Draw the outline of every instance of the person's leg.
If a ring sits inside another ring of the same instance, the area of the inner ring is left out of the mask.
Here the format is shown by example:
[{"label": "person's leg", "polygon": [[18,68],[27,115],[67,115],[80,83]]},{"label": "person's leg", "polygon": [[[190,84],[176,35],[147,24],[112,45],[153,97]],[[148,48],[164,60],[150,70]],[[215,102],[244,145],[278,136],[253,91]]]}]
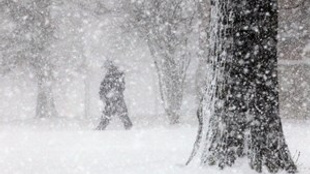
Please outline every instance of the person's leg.
[{"label": "person's leg", "polygon": [[96,129],[97,130],[105,130],[108,125],[110,121],[110,117],[109,117],[103,116],[105,117],[102,117],[100,122]]},{"label": "person's leg", "polygon": [[128,115],[128,112],[127,107],[125,103],[125,101],[121,100],[118,104],[118,114],[120,119],[123,123],[126,130],[129,130],[133,125]]},{"label": "person's leg", "polygon": [[127,112],[125,113],[124,113],[119,116],[124,125],[125,129],[127,130],[131,129],[133,125],[129,117]]},{"label": "person's leg", "polygon": [[104,111],[103,110],[101,120],[100,122],[96,129],[97,130],[105,130],[109,123],[110,123],[112,112],[111,104],[107,103],[106,104]]}]

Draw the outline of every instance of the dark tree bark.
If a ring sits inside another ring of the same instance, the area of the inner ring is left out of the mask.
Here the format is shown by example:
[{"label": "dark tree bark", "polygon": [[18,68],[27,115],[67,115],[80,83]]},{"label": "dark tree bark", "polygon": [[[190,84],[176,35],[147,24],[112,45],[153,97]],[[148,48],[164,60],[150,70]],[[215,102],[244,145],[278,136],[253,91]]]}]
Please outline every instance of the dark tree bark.
[{"label": "dark tree bark", "polygon": [[292,159],[284,138],[279,112],[278,86],[277,63],[277,29],[278,27],[277,0],[211,0],[210,49],[209,55],[214,70],[211,72],[213,82],[209,85],[202,101],[198,114],[199,119],[202,123],[193,153],[198,150],[197,142],[201,144],[202,153],[201,164],[217,165],[221,168],[233,165],[236,159],[245,156],[249,158],[251,167],[258,172],[262,172],[262,166],[266,166],[270,172],[277,172],[280,168],[292,173],[296,172],[296,167]]}]

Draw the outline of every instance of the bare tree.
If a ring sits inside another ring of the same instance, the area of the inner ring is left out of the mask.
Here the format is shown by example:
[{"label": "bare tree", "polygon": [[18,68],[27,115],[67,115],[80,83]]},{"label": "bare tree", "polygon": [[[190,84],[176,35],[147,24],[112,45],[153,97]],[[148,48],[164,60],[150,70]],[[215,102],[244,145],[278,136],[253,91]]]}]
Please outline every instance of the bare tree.
[{"label": "bare tree", "polygon": [[[55,79],[54,74],[61,72],[66,72],[62,69],[69,69],[73,71],[80,71],[84,74],[85,88],[85,115],[88,115],[89,109],[89,87],[87,59],[85,56],[83,28],[85,24],[81,21],[87,19],[97,19],[110,12],[99,0],[77,1],[69,1],[58,0],[54,1],[42,0],[17,1],[9,0],[4,0],[0,2],[0,10],[1,16],[5,18],[7,22],[7,26],[1,26],[4,31],[0,33],[1,42],[0,53],[1,66],[0,73],[4,74],[15,68],[20,66],[31,67],[35,72],[38,85],[38,89],[36,117],[51,117],[57,115],[57,113],[54,102],[53,89],[53,84],[60,80],[58,74]],[[67,15],[68,11],[64,12],[57,9],[69,9],[71,13],[79,13],[80,17],[73,16],[69,17]],[[70,74],[64,74],[61,76],[70,76]],[[63,49],[57,49],[60,45]],[[64,20],[67,24],[62,24]]]},{"label": "bare tree", "polygon": [[70,29],[65,29],[72,35],[76,35],[70,38],[75,37],[74,49],[77,50],[79,55],[82,60],[78,67],[79,71],[82,75],[84,83],[84,117],[87,118],[90,116],[90,110],[91,106],[90,103],[91,99],[90,88],[91,81],[90,79],[91,75],[90,70],[91,59],[86,55],[86,46],[85,42],[86,38],[85,25],[82,21],[95,21],[99,23],[102,19],[107,17],[107,15],[116,14],[116,12],[106,6],[105,1],[97,0],[58,0],[56,4],[58,6],[67,6],[74,11],[77,17],[72,16],[67,19],[66,24],[70,24],[72,25]]},{"label": "bare tree", "polygon": [[179,122],[180,112],[183,99],[183,91],[186,72],[191,60],[191,55],[189,49],[189,40],[195,13],[193,7],[193,3],[185,0],[163,0],[153,1],[143,0],[141,1],[135,1],[129,4],[130,14],[129,18],[130,20],[130,26],[146,41],[154,61],[157,71],[159,79],[160,92],[165,111],[168,116],[170,123],[174,124]]},{"label": "bare tree", "polygon": [[3,65],[6,66],[7,71],[20,65],[24,65],[31,66],[34,70],[36,74],[38,82],[38,90],[36,114],[37,117],[51,117],[57,115],[52,91],[53,81],[52,73],[53,65],[53,61],[49,56],[49,49],[53,36],[54,29],[51,22],[50,9],[51,2],[47,0],[36,0],[28,2],[23,2],[8,0],[6,0],[1,3],[6,8],[11,20],[14,24],[14,28],[13,31],[3,36],[6,43],[4,56],[2,58]]}]

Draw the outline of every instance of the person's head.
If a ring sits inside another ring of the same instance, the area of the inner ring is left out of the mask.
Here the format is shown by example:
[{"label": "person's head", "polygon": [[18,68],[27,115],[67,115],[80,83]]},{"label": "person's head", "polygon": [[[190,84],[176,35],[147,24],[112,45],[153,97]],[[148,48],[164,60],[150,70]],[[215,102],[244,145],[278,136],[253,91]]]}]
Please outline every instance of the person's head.
[{"label": "person's head", "polygon": [[115,66],[112,60],[108,59],[106,59],[103,65],[103,66],[105,69],[109,69],[114,66]]},{"label": "person's head", "polygon": [[111,71],[116,70],[118,69],[114,62],[112,60],[108,59],[104,62],[103,68],[104,67],[107,71]]}]

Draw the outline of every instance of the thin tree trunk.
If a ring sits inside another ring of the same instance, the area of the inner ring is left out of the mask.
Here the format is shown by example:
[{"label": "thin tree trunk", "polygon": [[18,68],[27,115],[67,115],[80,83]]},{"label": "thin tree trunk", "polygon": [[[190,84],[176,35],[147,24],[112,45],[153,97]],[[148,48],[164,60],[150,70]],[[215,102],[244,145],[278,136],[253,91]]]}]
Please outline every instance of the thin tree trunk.
[{"label": "thin tree trunk", "polygon": [[90,114],[89,115],[90,109],[90,83],[89,79],[88,72],[86,72],[86,76],[84,80],[84,117],[85,119],[89,118]]},{"label": "thin tree trunk", "polygon": [[52,90],[52,81],[50,72],[40,72],[42,73],[38,74],[38,94],[37,98],[36,115],[37,118],[49,118],[57,116],[57,113],[56,108],[54,102],[54,98]]},{"label": "thin tree trunk", "polygon": [[198,15],[199,23],[199,43],[198,62],[199,60],[198,67],[196,73],[195,83],[196,87],[196,97],[198,102],[200,102],[204,94],[207,81],[205,79],[210,77],[210,70],[211,72],[210,65],[210,60],[206,59],[207,56],[208,58],[209,40],[208,42],[209,35],[210,13],[210,4],[209,0],[202,0],[201,2],[197,4]]},{"label": "thin tree trunk", "polygon": [[177,72],[177,68],[179,68],[167,63],[163,63],[162,65],[157,68],[160,77],[160,89],[165,111],[168,117],[170,124],[175,124],[179,123],[181,106],[182,106],[183,96],[183,84],[182,79],[183,79]]},{"label": "thin tree trunk", "polygon": [[85,52],[83,45],[82,47],[82,51],[83,61],[83,67],[82,67],[84,75],[85,75],[84,80],[84,117],[85,119],[89,118],[90,114],[90,96],[91,98],[90,89],[90,74],[88,64],[87,57],[86,57],[84,52]]},{"label": "thin tree trunk", "polygon": [[159,83],[159,88],[160,94],[164,108],[166,114],[167,114],[170,124],[176,124],[180,122],[180,112],[183,100],[183,96],[184,80],[186,71],[188,66],[184,64],[184,70],[180,73],[180,68],[173,62],[174,58],[168,57],[163,56],[162,54],[156,53],[155,43],[149,43],[152,41],[148,41],[148,45],[152,56],[154,57],[154,61],[155,67],[157,71]]}]

